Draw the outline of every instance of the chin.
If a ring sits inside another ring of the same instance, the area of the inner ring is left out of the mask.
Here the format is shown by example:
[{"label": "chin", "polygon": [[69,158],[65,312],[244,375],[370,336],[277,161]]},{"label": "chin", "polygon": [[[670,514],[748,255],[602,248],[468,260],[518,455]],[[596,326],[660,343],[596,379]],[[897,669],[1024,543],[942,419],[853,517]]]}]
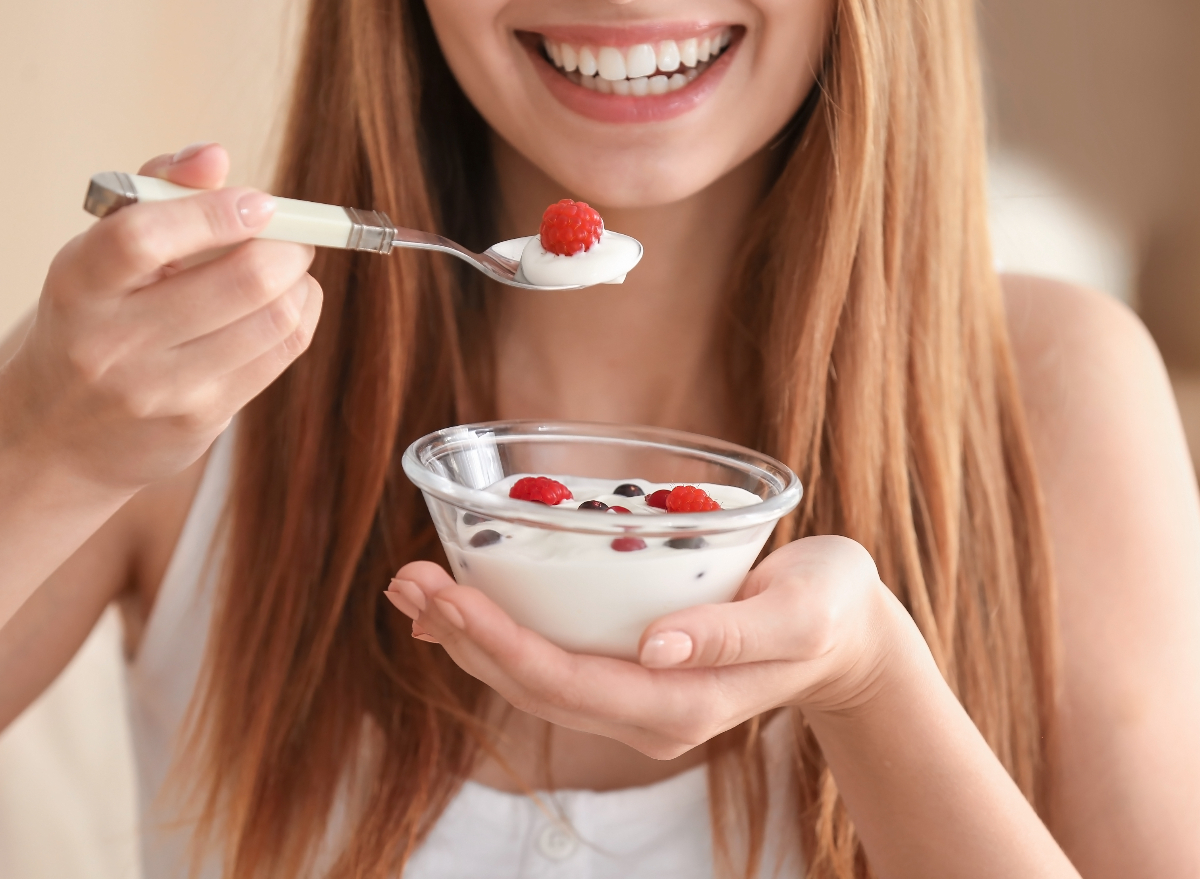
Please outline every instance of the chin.
[{"label": "chin", "polygon": [[727,171],[727,163],[723,158],[705,163],[696,161],[697,155],[688,156],[688,162],[681,162],[678,154],[657,152],[652,154],[640,153],[596,156],[590,160],[568,163],[555,160],[552,156],[525,156],[543,172],[575,197],[599,207],[622,209],[652,208],[679,202],[701,191],[718,179]]}]

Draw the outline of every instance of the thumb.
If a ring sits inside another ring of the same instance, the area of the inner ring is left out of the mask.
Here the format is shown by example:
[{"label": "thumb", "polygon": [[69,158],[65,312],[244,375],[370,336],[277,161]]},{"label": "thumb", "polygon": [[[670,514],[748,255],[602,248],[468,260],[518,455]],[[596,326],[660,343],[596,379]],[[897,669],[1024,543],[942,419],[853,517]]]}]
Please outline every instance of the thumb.
[{"label": "thumb", "polygon": [[157,177],[182,186],[201,189],[217,189],[224,185],[230,166],[228,153],[221,145],[214,143],[197,143],[185,147],[173,155],[161,155],[145,163],[139,171],[139,175]]},{"label": "thumb", "polygon": [[639,660],[643,666],[654,668],[705,668],[777,660],[802,660],[818,657],[830,648],[828,635],[832,629],[828,606],[813,601],[799,583],[776,582],[757,592],[744,587],[743,592],[751,597],[725,604],[696,606],[664,617],[649,626],[643,634],[639,648]]}]

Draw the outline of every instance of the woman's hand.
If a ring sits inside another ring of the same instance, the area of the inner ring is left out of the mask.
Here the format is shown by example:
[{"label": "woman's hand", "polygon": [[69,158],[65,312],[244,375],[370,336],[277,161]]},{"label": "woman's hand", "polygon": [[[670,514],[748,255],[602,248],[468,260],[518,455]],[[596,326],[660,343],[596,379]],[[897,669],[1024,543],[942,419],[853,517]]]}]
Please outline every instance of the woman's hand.
[{"label": "woman's hand", "polygon": [[[275,379],[308,346],[321,309],[320,286],[306,273],[313,256],[312,247],[250,238],[265,226],[274,210],[270,196],[248,189],[223,189],[180,200],[132,205],[98,222],[59,251],[49,271],[34,322],[14,358],[0,369],[0,454],[18,456],[28,472],[54,468],[102,489],[127,493],[180,471],[199,457],[237,411]],[[221,147],[208,145],[153,159],[139,172],[195,188],[216,189],[224,182],[229,160]],[[238,245],[210,261],[184,268],[184,261],[207,251]]]},{"label": "woman's hand", "polygon": [[657,620],[642,636],[639,664],[607,658],[568,653],[514,622],[480,591],[457,585],[441,567],[423,561],[402,567],[387,594],[396,606],[414,620],[414,635],[440,642],[461,667],[491,687],[519,709],[559,725],[614,738],[654,758],[669,760],[747,719],[779,706],[799,706],[807,711],[834,714],[854,709],[873,697],[890,656],[900,648],[927,650],[908,614],[880,581],[870,554],[850,539],[827,536],[803,539],[774,552],[748,576],[736,602],[691,608]]}]

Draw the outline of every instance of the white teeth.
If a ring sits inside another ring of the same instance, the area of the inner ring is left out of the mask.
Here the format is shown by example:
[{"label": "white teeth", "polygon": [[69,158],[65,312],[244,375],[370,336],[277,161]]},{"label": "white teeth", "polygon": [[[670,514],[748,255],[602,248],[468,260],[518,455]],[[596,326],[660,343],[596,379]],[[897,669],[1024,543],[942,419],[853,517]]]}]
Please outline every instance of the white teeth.
[{"label": "white teeth", "polygon": [[581,74],[587,76],[594,76],[597,72],[597,63],[595,55],[591,47],[584,46],[578,53],[578,68]]},{"label": "white teeth", "polygon": [[660,42],[656,55],[657,68],[665,73],[669,73],[677,70],[680,65],[680,55],[678,46],[674,40]]},{"label": "white teeth", "polygon": [[563,69],[569,72],[577,70],[578,65],[578,55],[575,49],[568,44],[564,43],[560,47],[560,55]]},{"label": "white teeth", "polygon": [[610,81],[625,80],[627,73],[623,53],[612,47],[605,46],[600,48],[597,60],[597,67],[600,76]]},{"label": "white teeth", "polygon": [[631,80],[642,77],[653,75],[657,67],[657,56],[651,44],[636,44],[626,50],[625,59],[626,76]]},{"label": "white teeth", "polygon": [[662,41],[655,46],[646,43],[620,48],[608,46],[598,48],[587,46],[579,48],[543,37],[545,55],[574,83],[599,93],[638,96],[663,94],[681,89],[696,78],[732,41],[732,28],[725,28],[707,36],[679,41],[670,40]]},{"label": "white teeth", "polygon": [[679,53],[681,62],[685,67],[694,68],[698,60],[698,42],[694,37],[681,42],[679,45]]}]

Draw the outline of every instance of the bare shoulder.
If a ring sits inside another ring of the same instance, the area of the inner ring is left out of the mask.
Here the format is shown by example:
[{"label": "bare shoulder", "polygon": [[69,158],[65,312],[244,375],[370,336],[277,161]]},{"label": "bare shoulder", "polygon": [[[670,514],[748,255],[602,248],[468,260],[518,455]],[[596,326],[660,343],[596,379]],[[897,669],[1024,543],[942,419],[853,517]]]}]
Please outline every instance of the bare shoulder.
[{"label": "bare shoulder", "polygon": [[1034,278],[1010,277],[1003,279],[1009,331],[1046,508],[1056,572],[1062,653],[1060,713],[1061,746],[1054,805],[1054,830],[1083,876],[1182,875],[1200,874],[1200,796],[1178,779],[1198,777],[1200,766],[1193,743],[1200,737],[1200,500],[1169,381],[1154,343],[1132,311],[1107,297],[1066,284]]},{"label": "bare shoulder", "polygon": [[1081,406],[1099,418],[1106,411],[1116,414],[1131,402],[1124,395],[1133,388],[1142,401],[1150,390],[1160,406],[1170,398],[1169,382],[1153,341],[1135,314],[1125,305],[1105,295],[1066,283],[1028,276],[1004,276],[1003,283],[1008,327],[1027,413],[1035,431],[1072,426]]}]

